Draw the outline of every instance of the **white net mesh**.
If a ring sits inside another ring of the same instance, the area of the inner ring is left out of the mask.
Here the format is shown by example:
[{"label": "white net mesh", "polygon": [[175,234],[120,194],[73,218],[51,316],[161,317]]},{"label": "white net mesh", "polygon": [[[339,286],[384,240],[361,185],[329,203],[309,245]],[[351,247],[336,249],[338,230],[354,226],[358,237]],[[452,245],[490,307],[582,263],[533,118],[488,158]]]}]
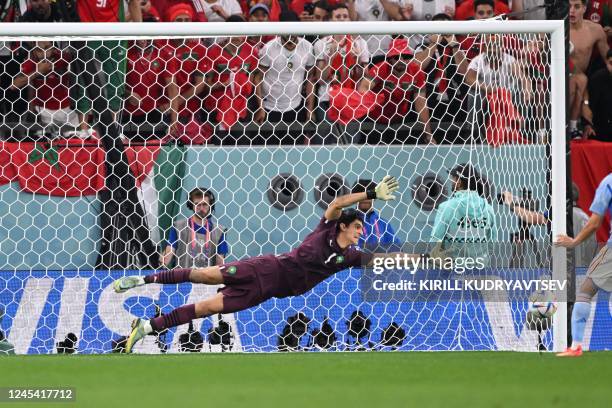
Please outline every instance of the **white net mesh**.
[{"label": "white net mesh", "polygon": [[[111,283],[120,276],[146,274],[163,260],[167,266],[203,266],[265,254],[281,254],[296,246],[315,226],[333,197],[391,173],[401,182],[400,199],[367,212],[364,245],[429,243],[439,206],[453,197],[448,171],[467,162],[483,176],[483,197],[493,210],[496,265],[522,277],[536,276],[535,268],[550,269],[547,226],[529,226],[500,201],[499,193],[510,191],[517,205],[542,212],[550,211],[550,35],[542,34],[411,35],[362,38],[358,35],[154,39],[150,38],[70,40],[65,38],[8,39],[12,50],[3,67],[2,133],[0,203],[3,215],[0,236],[0,328],[19,353],[52,353],[60,340],[86,354],[119,350],[133,317],[147,317],[212,296],[218,287],[192,284],[149,285],[115,295]],[[243,312],[202,319],[146,338],[136,349],[140,352],[195,351],[315,349],[486,350],[494,349],[537,350],[539,334],[526,321],[527,302],[510,298],[494,302],[479,294],[461,300],[443,296],[408,302],[367,300],[360,289],[361,269],[341,271],[301,297],[273,299]],[[209,221],[193,218],[187,195],[196,187],[215,193],[215,213]],[[552,336],[545,329],[541,341],[550,349]]]}]

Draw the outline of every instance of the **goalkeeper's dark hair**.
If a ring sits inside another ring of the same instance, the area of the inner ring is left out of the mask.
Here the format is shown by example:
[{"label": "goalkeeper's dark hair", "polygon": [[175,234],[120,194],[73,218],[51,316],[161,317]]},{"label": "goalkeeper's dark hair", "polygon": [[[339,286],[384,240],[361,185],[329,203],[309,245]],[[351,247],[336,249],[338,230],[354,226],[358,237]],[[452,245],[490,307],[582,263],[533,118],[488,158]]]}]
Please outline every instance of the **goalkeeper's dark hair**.
[{"label": "goalkeeper's dark hair", "polygon": [[340,230],[340,224],[344,224],[346,227],[356,220],[359,220],[363,225],[364,221],[363,214],[355,209],[350,208],[343,210],[341,215],[337,221],[337,229]]},{"label": "goalkeeper's dark hair", "polygon": [[449,172],[451,176],[458,179],[461,183],[463,189],[468,190],[476,191],[480,196],[484,196],[485,188],[483,180],[480,174],[474,167],[467,163],[463,163],[456,166]]},{"label": "goalkeeper's dark hair", "polygon": [[367,190],[371,190],[376,188],[377,184],[373,181],[369,179],[360,179],[352,186],[351,193],[355,193],[366,192]]}]

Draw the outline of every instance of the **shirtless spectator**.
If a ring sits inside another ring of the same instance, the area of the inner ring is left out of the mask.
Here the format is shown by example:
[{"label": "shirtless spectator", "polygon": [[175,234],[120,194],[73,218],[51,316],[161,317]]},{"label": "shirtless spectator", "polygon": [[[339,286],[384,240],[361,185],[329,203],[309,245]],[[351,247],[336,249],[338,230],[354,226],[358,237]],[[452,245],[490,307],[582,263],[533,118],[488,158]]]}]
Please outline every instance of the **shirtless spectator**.
[{"label": "shirtless spectator", "polygon": [[586,0],[570,0],[570,9],[569,13],[570,27],[570,40],[573,45],[572,61],[574,65],[574,72],[570,78],[570,90],[574,88],[581,88],[572,93],[573,98],[570,102],[570,131],[573,137],[580,137],[577,124],[579,115],[581,111],[582,100],[585,84],[583,84],[585,78],[579,74],[588,74],[589,66],[594,47],[596,46],[603,60],[607,54],[609,48],[607,42],[607,37],[601,25],[595,23],[584,19],[584,14],[586,10]]}]

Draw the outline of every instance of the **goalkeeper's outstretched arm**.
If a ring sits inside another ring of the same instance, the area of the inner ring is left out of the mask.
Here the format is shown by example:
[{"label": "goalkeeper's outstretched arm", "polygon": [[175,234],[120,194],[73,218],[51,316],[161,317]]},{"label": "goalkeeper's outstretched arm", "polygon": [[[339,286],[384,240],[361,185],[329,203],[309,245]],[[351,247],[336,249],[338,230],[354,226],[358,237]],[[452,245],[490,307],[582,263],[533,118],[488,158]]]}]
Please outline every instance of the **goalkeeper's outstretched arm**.
[{"label": "goalkeeper's outstretched arm", "polygon": [[399,183],[395,177],[386,175],[381,182],[377,183],[376,187],[365,192],[355,193],[344,195],[336,198],[329,205],[325,213],[325,218],[328,220],[334,220],[340,218],[343,209],[364,200],[371,199],[380,199],[386,201],[393,200],[397,197],[392,194],[399,189]]}]

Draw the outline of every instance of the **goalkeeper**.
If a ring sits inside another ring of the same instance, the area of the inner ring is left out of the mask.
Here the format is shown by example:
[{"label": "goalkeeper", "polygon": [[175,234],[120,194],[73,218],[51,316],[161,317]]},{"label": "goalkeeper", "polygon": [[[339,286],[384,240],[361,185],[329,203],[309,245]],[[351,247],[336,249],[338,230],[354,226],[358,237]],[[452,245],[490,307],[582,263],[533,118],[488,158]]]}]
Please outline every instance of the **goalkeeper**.
[{"label": "goalkeeper", "polygon": [[217,294],[198,303],[182,306],[167,314],[148,320],[135,319],[132,325],[132,330],[126,342],[126,352],[130,354],[135,343],[151,332],[158,331],[187,323],[194,319],[221,313],[232,313],[253,307],[273,297],[281,298],[301,295],[335,273],[348,268],[372,264],[373,257],[392,257],[398,254],[366,254],[356,248],[363,230],[362,214],[353,209],[342,210],[366,199],[395,200],[394,192],[400,187],[395,177],[387,176],[374,189],[338,197],[331,203],[316,228],[305,238],[301,244],[290,252],[278,256],[265,255],[205,268],[177,269],[155,273],[144,277],[140,276],[123,277],[114,282],[114,290],[118,293],[149,283],[174,284],[185,282],[201,283],[211,285],[225,284]]},{"label": "goalkeeper", "polygon": [[494,241],[495,223],[495,215],[492,207],[484,197],[484,184],[478,172],[469,164],[459,164],[449,172],[453,185],[453,192],[450,198],[439,206],[432,231],[430,242],[437,243],[430,255],[435,258],[480,258],[488,265],[488,243]]}]

